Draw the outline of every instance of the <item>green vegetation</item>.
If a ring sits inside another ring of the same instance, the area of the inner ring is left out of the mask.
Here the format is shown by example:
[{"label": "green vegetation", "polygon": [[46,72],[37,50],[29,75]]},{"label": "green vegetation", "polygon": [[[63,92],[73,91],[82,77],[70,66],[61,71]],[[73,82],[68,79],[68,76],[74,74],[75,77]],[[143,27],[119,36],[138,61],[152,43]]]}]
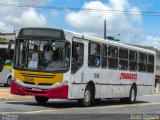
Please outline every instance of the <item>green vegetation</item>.
[{"label": "green vegetation", "polygon": [[0,42],[7,42],[9,41],[5,38],[0,38]]}]

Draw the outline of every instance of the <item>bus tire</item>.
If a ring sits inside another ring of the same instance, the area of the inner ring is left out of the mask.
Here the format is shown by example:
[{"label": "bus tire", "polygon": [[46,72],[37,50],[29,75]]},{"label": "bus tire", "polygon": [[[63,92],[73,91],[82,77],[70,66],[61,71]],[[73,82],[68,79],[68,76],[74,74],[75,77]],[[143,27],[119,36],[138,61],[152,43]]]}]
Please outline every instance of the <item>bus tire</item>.
[{"label": "bus tire", "polygon": [[130,90],[130,92],[128,100],[129,103],[132,104],[136,102],[136,97],[137,93],[135,85],[133,85]]},{"label": "bus tire", "polygon": [[94,104],[99,104],[101,101],[101,99],[94,99]]},{"label": "bus tire", "polygon": [[10,86],[11,84],[11,78],[10,76],[7,80],[7,86]]},{"label": "bus tire", "polygon": [[11,77],[8,77],[7,82],[4,86],[6,87],[10,87],[11,83]]},{"label": "bus tire", "polygon": [[119,102],[120,100],[120,103],[127,103],[132,104],[136,102],[136,97],[137,93],[135,85],[133,85],[130,90],[129,97],[125,98],[120,98]]},{"label": "bus tire", "polygon": [[78,102],[79,105],[85,107],[86,107],[90,106],[93,100],[94,99],[92,90],[91,86],[88,85],[85,90],[84,94],[84,98],[83,99],[79,99]]},{"label": "bus tire", "polygon": [[35,96],[35,98],[36,102],[40,104],[44,104],[47,103],[47,102],[49,98],[40,96]]}]

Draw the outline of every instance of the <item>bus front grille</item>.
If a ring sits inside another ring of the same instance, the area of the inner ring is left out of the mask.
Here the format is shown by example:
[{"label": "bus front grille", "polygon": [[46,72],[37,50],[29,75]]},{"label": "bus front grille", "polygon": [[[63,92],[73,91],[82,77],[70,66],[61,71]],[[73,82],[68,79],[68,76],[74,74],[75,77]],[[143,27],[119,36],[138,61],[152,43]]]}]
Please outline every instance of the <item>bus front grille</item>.
[{"label": "bus front grille", "polygon": [[21,72],[21,75],[25,77],[27,76],[28,77],[43,78],[52,78],[52,79],[56,76],[54,75],[50,75],[46,74],[48,75],[39,74],[35,74],[31,73],[33,74]]}]

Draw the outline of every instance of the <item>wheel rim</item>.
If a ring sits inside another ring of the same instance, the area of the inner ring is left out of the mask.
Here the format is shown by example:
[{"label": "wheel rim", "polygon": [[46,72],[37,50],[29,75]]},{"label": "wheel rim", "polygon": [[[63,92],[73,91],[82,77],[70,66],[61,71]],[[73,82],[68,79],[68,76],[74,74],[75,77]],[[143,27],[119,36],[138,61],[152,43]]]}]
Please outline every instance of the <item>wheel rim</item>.
[{"label": "wheel rim", "polygon": [[11,79],[7,79],[9,80],[7,82],[9,86],[11,83]]},{"label": "wheel rim", "polygon": [[135,99],[135,92],[133,88],[131,91],[131,101],[133,102]]},{"label": "wheel rim", "polygon": [[88,104],[90,103],[91,95],[89,90],[88,89],[85,93],[84,98],[85,103]]}]

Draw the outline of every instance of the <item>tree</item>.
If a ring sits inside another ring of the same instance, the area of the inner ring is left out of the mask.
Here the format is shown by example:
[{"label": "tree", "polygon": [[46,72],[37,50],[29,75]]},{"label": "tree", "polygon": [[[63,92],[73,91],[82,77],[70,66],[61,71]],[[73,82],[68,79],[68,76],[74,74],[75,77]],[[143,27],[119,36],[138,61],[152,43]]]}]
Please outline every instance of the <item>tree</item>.
[{"label": "tree", "polygon": [[0,38],[0,42],[7,42],[9,41],[5,38]]}]

